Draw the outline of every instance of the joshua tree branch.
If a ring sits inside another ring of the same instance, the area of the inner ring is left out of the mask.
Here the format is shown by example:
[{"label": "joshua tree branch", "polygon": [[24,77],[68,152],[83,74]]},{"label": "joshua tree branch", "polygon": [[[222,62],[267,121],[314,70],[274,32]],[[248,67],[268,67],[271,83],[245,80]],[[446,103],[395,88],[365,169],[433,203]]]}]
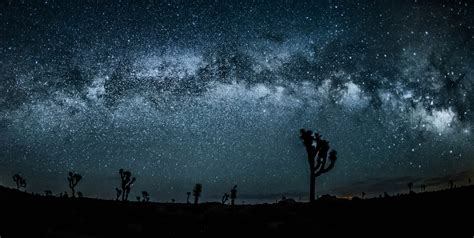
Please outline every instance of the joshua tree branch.
[{"label": "joshua tree branch", "polygon": [[316,177],[320,176],[320,175],[329,171],[333,168],[337,159],[336,155],[337,153],[338,152],[334,151],[335,150],[331,151],[328,157],[330,161],[330,165],[329,163],[328,167],[325,167],[327,159],[328,158],[323,158],[323,161],[321,167],[315,174]]},{"label": "joshua tree branch", "polygon": [[336,161],[332,160],[327,168],[323,168],[322,171],[322,173],[325,173],[329,171],[334,167],[335,163],[335,162]]},{"label": "joshua tree branch", "polygon": [[315,176],[317,177],[321,175],[323,172],[324,174],[324,170],[326,163],[326,158],[323,158],[319,159],[318,157],[318,161],[323,160],[320,162],[320,166],[315,170]]},{"label": "joshua tree branch", "polygon": [[321,167],[321,163],[322,164],[320,159],[317,159],[316,161],[316,165],[314,169],[314,171],[316,171]]}]

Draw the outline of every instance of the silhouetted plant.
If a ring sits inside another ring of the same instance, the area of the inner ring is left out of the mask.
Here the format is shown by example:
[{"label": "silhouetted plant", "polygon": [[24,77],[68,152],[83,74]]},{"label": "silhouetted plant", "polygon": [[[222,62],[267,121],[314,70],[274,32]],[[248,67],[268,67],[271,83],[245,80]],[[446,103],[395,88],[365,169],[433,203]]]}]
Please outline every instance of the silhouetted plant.
[{"label": "silhouetted plant", "polygon": [[13,180],[16,184],[17,189],[20,190],[20,188],[25,188],[27,186],[26,179],[24,179],[20,174],[17,174],[13,175]]},{"label": "silhouetted plant", "polygon": [[231,205],[234,205],[235,204],[235,200],[237,197],[237,185],[233,185],[235,186],[231,189],[230,193]]},{"label": "silhouetted plant", "polygon": [[44,193],[45,191],[45,196],[52,196],[52,191],[50,190],[45,190]]},{"label": "silhouetted plant", "polygon": [[82,178],[83,177],[79,174],[73,173],[74,172],[69,172],[68,177],[69,188],[71,189],[72,193],[72,197],[75,197],[75,188],[76,186]]},{"label": "silhouetted plant", "polygon": [[187,195],[187,201],[186,199],[188,205],[190,203],[189,200],[191,193],[192,192],[188,192],[186,193]]},{"label": "silhouetted plant", "polygon": [[194,204],[198,204],[199,197],[201,196],[202,190],[202,185],[198,183],[199,184],[196,184],[193,190],[194,202]]},{"label": "silhouetted plant", "polygon": [[171,200],[172,203],[175,203],[175,199],[173,197]]},{"label": "silhouetted plant", "polygon": [[114,188],[116,189],[116,200],[119,200],[122,193],[122,190],[118,188]]},{"label": "silhouetted plant", "polygon": [[[301,129],[300,132],[301,133],[300,138],[302,140],[307,152],[307,157],[310,169],[310,203],[313,203],[315,199],[315,179],[321,175],[330,171],[334,166],[337,159],[337,152],[333,149],[328,156],[329,146],[329,142],[321,139],[321,136],[316,132],[313,136],[313,132],[310,130]],[[328,159],[330,162],[328,166],[326,166]]]},{"label": "silhouetted plant", "polygon": [[228,201],[229,197],[229,194],[228,193],[224,193],[224,195],[223,195],[221,200],[222,204],[224,204]]},{"label": "silhouetted plant", "polygon": [[140,196],[136,196],[137,201],[140,202],[141,201],[141,197]]},{"label": "silhouetted plant", "polygon": [[366,193],[364,192],[362,192],[361,196],[363,200],[365,197]]},{"label": "silhouetted plant", "polygon": [[425,192],[426,190],[426,186],[427,185],[423,184],[421,185],[420,186],[421,192]]},{"label": "silhouetted plant", "polygon": [[77,194],[78,196],[78,198],[82,198],[83,197],[83,193],[79,191]]},{"label": "silhouetted plant", "polygon": [[469,176],[468,180],[468,184],[471,185],[471,178]]},{"label": "silhouetted plant", "polygon": [[407,185],[409,189],[409,193],[412,193],[413,191],[412,192],[413,182],[409,182]]},{"label": "silhouetted plant", "polygon": [[450,179],[449,184],[450,189],[453,189],[454,187],[454,182],[455,181],[451,180]]},{"label": "silhouetted plant", "polygon": [[136,178],[135,177],[131,178],[131,172],[129,171],[125,171],[122,169],[120,169],[119,172],[121,179],[121,189],[122,201],[126,201],[128,200],[128,196],[130,192],[131,188],[131,186],[136,180]]},{"label": "silhouetted plant", "polygon": [[143,197],[142,201],[144,202],[148,202],[150,200],[149,195],[150,194],[146,191],[142,191],[142,197]]}]

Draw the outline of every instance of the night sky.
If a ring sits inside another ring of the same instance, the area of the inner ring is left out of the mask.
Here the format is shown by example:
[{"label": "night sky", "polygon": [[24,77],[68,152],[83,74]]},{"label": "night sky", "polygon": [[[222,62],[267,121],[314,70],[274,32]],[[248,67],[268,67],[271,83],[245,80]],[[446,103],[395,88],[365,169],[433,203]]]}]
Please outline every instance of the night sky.
[{"label": "night sky", "polygon": [[0,185],[13,187],[12,174],[21,173],[29,183],[25,191],[43,193],[47,188],[57,194],[67,190],[67,172],[74,171],[84,176],[76,189],[86,196],[113,199],[120,180],[118,169],[129,169],[137,179],[130,194],[132,198],[147,189],[153,201],[185,200],[195,183],[203,183],[202,201],[217,200],[237,183],[239,203],[271,201],[285,196],[306,200],[309,188],[309,172],[305,149],[299,138],[299,128],[305,128],[320,132],[338,152],[338,160],[333,170],[316,179],[316,195],[329,193],[340,196],[360,195],[363,190],[371,197],[384,192],[406,192],[408,182],[428,185],[428,190],[447,187],[450,179],[463,186],[474,173],[473,121],[474,117],[474,4],[470,1],[309,1],[145,1],[131,0],[113,1],[5,0],[0,5]]}]

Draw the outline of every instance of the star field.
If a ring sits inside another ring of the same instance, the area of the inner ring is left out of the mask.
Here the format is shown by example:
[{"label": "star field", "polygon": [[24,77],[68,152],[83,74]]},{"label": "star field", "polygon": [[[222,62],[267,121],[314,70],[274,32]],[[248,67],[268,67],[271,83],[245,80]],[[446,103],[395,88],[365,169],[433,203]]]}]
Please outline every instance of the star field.
[{"label": "star field", "polygon": [[28,181],[27,191],[40,192],[50,189],[58,193],[67,190],[66,173],[74,170],[84,176],[77,189],[90,197],[113,198],[120,168],[128,169],[138,178],[131,194],[147,190],[154,201],[183,200],[195,183],[203,183],[203,200],[214,200],[237,183],[241,200],[256,202],[276,199],[284,195],[306,198],[309,174],[304,147],[299,139],[299,128],[312,129],[321,133],[340,157],[333,171],[317,179],[317,194],[356,195],[365,190],[368,194],[405,191],[407,182],[426,183],[435,188],[446,182],[437,178],[452,177],[460,182],[473,174],[473,142],[472,127],[474,100],[473,94],[474,32],[473,4],[468,1],[442,2],[407,1],[395,2],[364,1],[357,3],[346,1],[252,1],[192,2],[170,1],[44,1],[11,1],[0,4],[0,184],[10,186],[12,174],[21,172]]}]

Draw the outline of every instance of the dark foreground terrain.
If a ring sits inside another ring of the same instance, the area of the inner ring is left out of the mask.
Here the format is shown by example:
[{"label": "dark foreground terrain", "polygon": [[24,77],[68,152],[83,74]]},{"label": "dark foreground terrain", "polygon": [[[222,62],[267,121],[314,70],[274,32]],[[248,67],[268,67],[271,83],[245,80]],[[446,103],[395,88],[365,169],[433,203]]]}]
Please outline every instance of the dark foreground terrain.
[{"label": "dark foreground terrain", "polygon": [[359,200],[336,199],[328,197],[319,200],[313,205],[298,203],[226,206],[215,203],[194,205],[180,204],[166,204],[135,202],[124,203],[120,202],[83,198],[70,199],[33,195],[16,190],[0,187],[0,205],[1,213],[0,234],[1,238],[12,237],[150,237],[215,236],[227,237],[232,236],[250,237],[243,234],[251,234],[265,237],[278,236],[296,237],[296,234],[308,233],[312,237],[317,237],[321,234],[354,233],[361,234],[377,234],[381,236],[389,236],[395,233],[409,235],[415,233],[432,234],[450,234],[449,237],[473,237],[474,233],[474,185],[447,190],[384,198]]}]

